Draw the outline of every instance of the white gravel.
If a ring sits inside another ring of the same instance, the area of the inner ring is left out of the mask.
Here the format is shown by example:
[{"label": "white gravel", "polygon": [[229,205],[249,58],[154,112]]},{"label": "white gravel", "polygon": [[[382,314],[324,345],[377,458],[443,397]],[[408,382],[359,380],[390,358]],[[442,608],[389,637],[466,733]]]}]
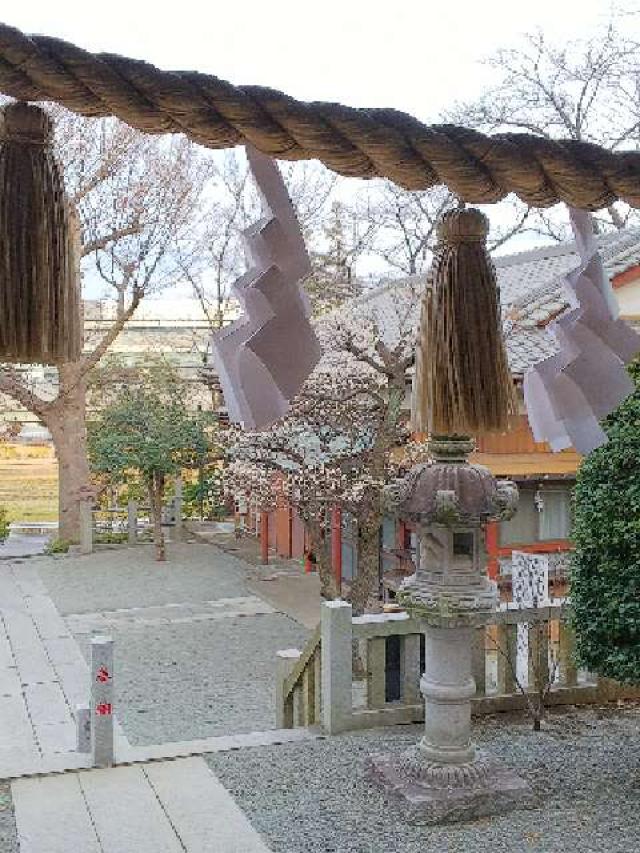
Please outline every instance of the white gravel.
[{"label": "white gravel", "polygon": [[540,797],[540,808],[443,828],[408,826],[396,802],[387,802],[380,791],[366,780],[364,763],[368,753],[406,748],[420,737],[420,727],[416,726],[371,731],[313,742],[278,746],[209,756],[207,761],[276,853],[464,853],[515,853],[561,851],[565,853],[637,853],[640,847],[640,714],[637,708],[622,712],[582,710],[554,715],[550,726],[543,733],[532,733],[527,722],[516,718],[485,720],[476,727],[476,739],[529,780]]}]

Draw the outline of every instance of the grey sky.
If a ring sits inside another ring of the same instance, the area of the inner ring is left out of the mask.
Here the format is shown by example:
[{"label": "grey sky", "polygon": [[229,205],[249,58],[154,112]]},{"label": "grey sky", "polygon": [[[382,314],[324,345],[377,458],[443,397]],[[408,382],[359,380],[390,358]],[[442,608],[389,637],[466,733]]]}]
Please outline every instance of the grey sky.
[{"label": "grey sky", "polygon": [[307,100],[337,100],[356,106],[396,107],[426,120],[434,118],[453,101],[476,94],[490,78],[488,69],[478,67],[478,60],[500,46],[512,44],[520,33],[541,27],[553,40],[585,35],[608,17],[611,4],[606,0],[536,0],[533,4],[519,0],[459,0],[449,3],[426,0],[325,0],[316,3],[309,0],[238,0],[231,2],[208,0],[182,0],[162,3],[145,0],[109,0],[105,3],[70,0],[27,0],[3,5],[0,19],[24,30],[65,38],[91,50],[120,53],[149,61],[166,68],[193,69],[214,73],[233,82],[270,85]]},{"label": "grey sky", "polygon": [[[275,87],[301,99],[336,101],[359,107],[393,107],[413,114],[426,121],[438,121],[440,112],[457,101],[472,98],[491,82],[491,70],[480,61],[499,47],[515,45],[520,34],[541,28],[552,42],[587,36],[607,20],[612,6],[609,0],[485,0],[459,0],[447,4],[430,0],[324,0],[315,3],[308,0],[235,0],[182,0],[162,3],[145,0],[112,0],[99,4],[85,0],[27,0],[4,5],[0,19],[27,32],[60,37],[90,50],[117,53],[146,60],[168,69],[193,69],[214,74],[238,84],[257,84]],[[546,241],[528,233],[509,243],[503,251],[513,251]],[[499,205],[487,211],[496,223],[508,222],[510,212]],[[639,16],[629,17],[629,34],[640,36]],[[620,0],[617,8],[633,9],[637,4]]]}]

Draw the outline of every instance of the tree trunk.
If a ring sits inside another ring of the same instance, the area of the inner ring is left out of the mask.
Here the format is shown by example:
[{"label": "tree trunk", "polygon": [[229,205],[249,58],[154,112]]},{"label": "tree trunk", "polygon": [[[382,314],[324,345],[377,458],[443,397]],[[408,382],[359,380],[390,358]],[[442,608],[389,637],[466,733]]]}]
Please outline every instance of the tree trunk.
[{"label": "tree trunk", "polygon": [[164,475],[154,474],[148,481],[148,487],[151,512],[153,523],[153,535],[156,558],[157,561],[166,561],[166,553],[164,532],[162,528],[162,507],[164,492]]},{"label": "tree trunk", "polygon": [[321,595],[324,600],[332,600],[339,597],[336,581],[331,558],[330,548],[327,539],[326,533],[322,530],[321,525],[313,521],[308,521],[307,526],[311,551],[314,555],[321,585]]},{"label": "tree trunk", "polygon": [[351,599],[354,615],[361,615],[366,612],[379,612],[381,608],[379,589],[380,589],[380,519],[376,517],[361,523],[358,530],[358,558],[357,573],[351,588]]},{"label": "tree trunk", "polygon": [[90,473],[87,449],[86,418],[86,381],[78,375],[78,367],[74,363],[59,367],[60,390],[58,397],[46,410],[41,419],[51,434],[58,462],[59,529],[58,538],[78,543],[80,539],[80,490],[90,484]]}]

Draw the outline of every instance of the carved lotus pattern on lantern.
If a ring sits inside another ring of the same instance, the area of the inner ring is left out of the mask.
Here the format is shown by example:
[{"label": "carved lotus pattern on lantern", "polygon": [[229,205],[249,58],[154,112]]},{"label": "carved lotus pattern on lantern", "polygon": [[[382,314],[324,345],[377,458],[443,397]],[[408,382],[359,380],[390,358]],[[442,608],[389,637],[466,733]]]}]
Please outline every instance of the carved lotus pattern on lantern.
[{"label": "carved lotus pattern on lantern", "polygon": [[467,455],[473,448],[473,441],[463,438],[433,440],[428,444],[434,460],[413,467],[403,479],[389,486],[386,491],[387,506],[395,513],[423,525],[432,523],[450,526],[465,524],[476,525],[512,517],[517,508],[518,492],[516,484],[508,480],[498,481],[486,467],[468,462]]}]

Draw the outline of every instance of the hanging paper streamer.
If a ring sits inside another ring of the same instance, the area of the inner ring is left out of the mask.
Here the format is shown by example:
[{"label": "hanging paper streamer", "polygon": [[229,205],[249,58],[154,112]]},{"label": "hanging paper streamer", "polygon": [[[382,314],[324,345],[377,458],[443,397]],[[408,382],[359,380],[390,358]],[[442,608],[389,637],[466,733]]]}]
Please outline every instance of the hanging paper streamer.
[{"label": "hanging paper streamer", "polygon": [[584,211],[570,209],[571,222],[582,263],[564,278],[570,294],[571,306],[548,327],[558,344],[559,352],[537,364],[526,373],[524,379],[524,396],[530,424],[536,441],[547,441],[555,452],[573,446],[580,454],[587,454],[607,440],[599,421],[614,410],[634,389],[633,381],[624,367],[640,350],[640,337],[618,315],[618,308],[597,247],[591,215]]},{"label": "hanging paper streamer", "polygon": [[249,271],[235,281],[232,289],[244,312],[241,318],[213,335],[213,354],[230,418],[248,429],[264,429],[286,414],[290,401],[298,392],[320,358],[320,344],[309,321],[309,305],[300,283],[310,272],[310,261],[286,187],[274,160],[247,146],[248,161],[261,196],[266,215],[242,234]]}]

